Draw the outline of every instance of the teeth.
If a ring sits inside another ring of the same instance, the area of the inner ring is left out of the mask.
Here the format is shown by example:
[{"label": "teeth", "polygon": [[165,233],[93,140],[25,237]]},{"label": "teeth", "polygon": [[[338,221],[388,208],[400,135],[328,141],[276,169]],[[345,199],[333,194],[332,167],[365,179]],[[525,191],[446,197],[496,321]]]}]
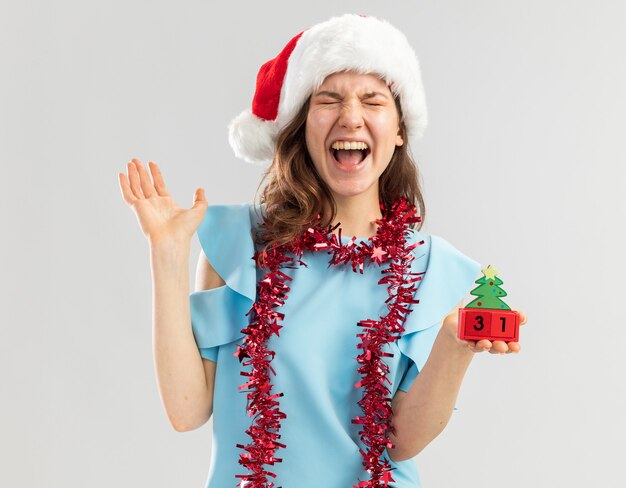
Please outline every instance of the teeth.
[{"label": "teeth", "polygon": [[338,141],[334,143],[330,146],[334,149],[341,150],[341,149],[346,150],[350,149],[351,150],[361,150],[368,149],[367,143],[361,142]]}]

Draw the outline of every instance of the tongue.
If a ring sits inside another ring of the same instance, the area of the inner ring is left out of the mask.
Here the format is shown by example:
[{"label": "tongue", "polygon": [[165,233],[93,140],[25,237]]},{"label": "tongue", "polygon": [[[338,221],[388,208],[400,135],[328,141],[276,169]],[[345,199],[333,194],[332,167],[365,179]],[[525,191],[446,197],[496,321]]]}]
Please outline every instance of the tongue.
[{"label": "tongue", "polygon": [[337,159],[341,164],[352,165],[356,165],[362,161],[363,153],[361,150],[337,150]]}]

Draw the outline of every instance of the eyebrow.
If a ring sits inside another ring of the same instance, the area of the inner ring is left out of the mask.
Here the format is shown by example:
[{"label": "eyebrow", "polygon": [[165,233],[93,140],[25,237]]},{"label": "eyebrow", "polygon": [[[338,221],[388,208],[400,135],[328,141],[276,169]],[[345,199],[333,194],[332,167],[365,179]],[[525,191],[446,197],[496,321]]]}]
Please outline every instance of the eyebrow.
[{"label": "eyebrow", "polygon": [[[316,92],[315,97],[322,96],[327,96],[331,98],[337,99],[341,99],[343,97],[339,93],[325,90],[325,91]],[[380,96],[387,99],[387,95],[381,92],[371,91],[373,92],[368,92],[364,94],[362,98],[365,99],[373,98],[377,96]]]}]

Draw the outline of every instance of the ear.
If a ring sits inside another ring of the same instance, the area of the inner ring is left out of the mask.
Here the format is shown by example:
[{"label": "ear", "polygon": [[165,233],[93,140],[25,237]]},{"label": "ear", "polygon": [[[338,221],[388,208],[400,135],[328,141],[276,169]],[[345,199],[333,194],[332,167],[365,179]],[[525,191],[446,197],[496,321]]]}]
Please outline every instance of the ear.
[{"label": "ear", "polygon": [[401,146],[404,144],[404,140],[402,136],[402,132],[401,129],[398,129],[397,135],[396,137],[396,141],[395,145],[397,146]]}]

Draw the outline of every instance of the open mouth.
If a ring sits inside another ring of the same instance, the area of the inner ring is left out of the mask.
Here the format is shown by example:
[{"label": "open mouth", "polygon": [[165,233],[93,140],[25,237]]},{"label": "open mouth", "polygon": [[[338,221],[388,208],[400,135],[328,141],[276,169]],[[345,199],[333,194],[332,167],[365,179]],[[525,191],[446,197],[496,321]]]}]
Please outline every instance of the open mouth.
[{"label": "open mouth", "polygon": [[331,146],[330,152],[334,160],[339,166],[348,168],[351,167],[355,167],[361,165],[366,158],[370,155],[371,151],[369,148],[361,149],[333,149]]}]

